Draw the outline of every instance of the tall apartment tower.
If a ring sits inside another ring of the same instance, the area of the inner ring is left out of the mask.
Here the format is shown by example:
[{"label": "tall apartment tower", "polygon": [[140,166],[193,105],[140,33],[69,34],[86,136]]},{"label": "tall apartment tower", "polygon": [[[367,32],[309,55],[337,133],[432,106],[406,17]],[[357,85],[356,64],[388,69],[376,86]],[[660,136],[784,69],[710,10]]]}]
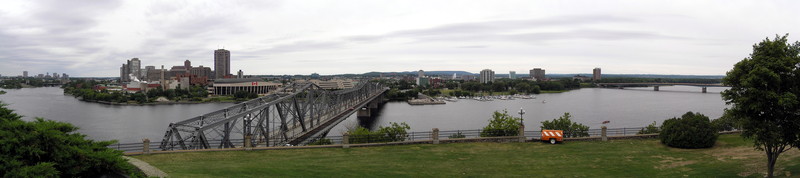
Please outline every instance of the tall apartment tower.
[{"label": "tall apartment tower", "polygon": [[480,72],[480,81],[481,83],[485,83],[494,82],[495,76],[495,72],[489,69],[485,69]]},{"label": "tall apartment tower", "polygon": [[237,73],[237,78],[243,78],[243,71],[241,70],[240,69]]},{"label": "tall apartment tower", "polygon": [[425,75],[423,70],[419,70],[418,73],[418,78],[424,77]]},{"label": "tall apartment tower", "polygon": [[27,78],[28,76],[28,71],[23,71],[23,77]]},{"label": "tall apartment tower", "polygon": [[223,49],[219,49],[214,51],[214,68],[215,78],[218,79],[224,78],[225,76],[230,75],[230,51]]},{"label": "tall apartment tower", "polygon": [[545,70],[540,68],[535,68],[531,70],[530,71],[530,77],[537,80],[537,81],[541,81],[545,79]]},{"label": "tall apartment tower", "polygon": [[509,78],[512,79],[516,79],[517,78],[516,73],[515,71],[509,71]]},{"label": "tall apartment tower", "polygon": [[601,68],[594,68],[593,71],[593,80],[600,80],[601,78]]},{"label": "tall apartment tower", "polygon": [[[130,74],[133,74],[137,79],[141,79],[141,61],[137,58],[132,58],[132,59],[128,61],[128,65]],[[133,79],[128,79],[131,80]]]}]

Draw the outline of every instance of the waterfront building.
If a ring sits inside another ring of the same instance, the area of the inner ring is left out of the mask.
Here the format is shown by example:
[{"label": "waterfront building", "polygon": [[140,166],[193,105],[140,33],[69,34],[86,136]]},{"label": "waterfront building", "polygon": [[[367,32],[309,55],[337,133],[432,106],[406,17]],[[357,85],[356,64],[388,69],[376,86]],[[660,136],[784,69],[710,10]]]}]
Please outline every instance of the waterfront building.
[{"label": "waterfront building", "polygon": [[540,68],[535,68],[531,70],[530,71],[530,77],[538,81],[542,81],[545,80],[545,70]]},{"label": "waterfront building", "polygon": [[237,78],[243,78],[243,71],[240,69],[237,73]]},{"label": "waterfront building", "polygon": [[485,69],[480,72],[480,77],[479,81],[482,83],[485,83],[494,82],[495,78],[495,72],[489,69]]},{"label": "waterfront building", "polygon": [[593,75],[592,79],[595,80],[600,80],[601,78],[601,68],[594,68],[593,71]]},{"label": "waterfront building", "polygon": [[58,79],[56,78],[60,78],[58,73],[54,72],[52,75],[52,77]]},{"label": "waterfront building", "polygon": [[517,78],[516,73],[515,71],[509,71],[509,78],[512,79],[516,79]]},{"label": "waterfront building", "polygon": [[213,95],[232,95],[238,91],[245,91],[258,94],[266,94],[271,91],[277,90],[278,88],[282,87],[282,83],[266,82],[259,78],[247,78],[225,79],[219,78],[221,79],[216,79],[211,87],[209,87],[209,93]]},{"label": "waterfront building", "polygon": [[215,76],[213,76],[217,79],[221,79],[224,78],[229,75],[231,75],[230,72],[230,51],[223,49],[219,49],[214,51],[214,68]]}]

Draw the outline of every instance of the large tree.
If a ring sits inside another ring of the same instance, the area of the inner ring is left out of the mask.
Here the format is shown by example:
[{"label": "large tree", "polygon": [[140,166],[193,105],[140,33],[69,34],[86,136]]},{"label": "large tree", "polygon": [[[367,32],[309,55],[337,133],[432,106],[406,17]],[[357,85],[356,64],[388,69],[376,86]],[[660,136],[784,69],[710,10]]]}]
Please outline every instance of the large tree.
[{"label": "large tree", "polygon": [[731,117],[741,120],[743,129],[742,136],[753,140],[756,149],[765,151],[768,162],[768,176],[773,177],[774,166],[780,154],[800,145],[800,69],[800,41],[793,44],[787,42],[787,36],[777,36],[772,41],[768,38],[753,46],[753,51],[750,56],[737,63],[724,79],[723,83],[731,88],[721,93],[727,104],[733,105],[728,112]]}]

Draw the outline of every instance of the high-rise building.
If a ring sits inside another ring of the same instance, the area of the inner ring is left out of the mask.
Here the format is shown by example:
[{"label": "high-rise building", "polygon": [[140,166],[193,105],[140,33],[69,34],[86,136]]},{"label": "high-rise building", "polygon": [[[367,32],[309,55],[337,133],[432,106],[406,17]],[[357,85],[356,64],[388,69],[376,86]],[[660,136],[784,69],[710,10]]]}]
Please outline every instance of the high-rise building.
[{"label": "high-rise building", "polygon": [[128,64],[130,62],[129,59],[127,63],[123,63],[121,67],[120,68],[120,82],[129,82],[130,80],[129,76],[130,72],[130,68]]},{"label": "high-rise building", "polygon": [[530,71],[530,77],[538,81],[541,81],[545,79],[545,70],[540,68],[535,68],[531,70]]},{"label": "high-rise building", "polygon": [[27,78],[28,76],[28,71],[23,71],[23,77]]},{"label": "high-rise building", "polygon": [[221,79],[228,75],[232,75],[230,73],[230,51],[223,49],[219,49],[214,51],[214,66],[215,78],[217,79]]},{"label": "high-rise building", "polygon": [[[131,74],[138,79],[141,79],[141,61],[137,58],[132,58],[132,59],[128,61],[129,73],[130,74]],[[132,78],[129,78],[129,80],[132,80]]]},{"label": "high-rise building", "polygon": [[[156,70],[155,66],[145,66],[144,70],[142,72],[142,78],[144,79],[148,79],[146,80],[150,81],[149,79],[151,78],[150,73],[151,75],[151,71],[155,71]],[[157,75],[159,74],[155,74],[158,76],[155,77],[161,77]]]},{"label": "high-rise building", "polygon": [[489,69],[485,69],[480,72],[480,81],[481,83],[485,83],[494,82],[495,76],[495,72]]},{"label": "high-rise building", "polygon": [[53,76],[52,74],[53,78],[60,78],[58,73],[54,72],[53,71]]},{"label": "high-rise building", "polygon": [[516,79],[517,78],[516,73],[515,71],[509,71],[509,78],[512,79]]},{"label": "high-rise building", "polygon": [[593,71],[593,75],[592,79],[595,80],[600,80],[601,78],[601,68],[594,68]]},{"label": "high-rise building", "polygon": [[418,78],[424,77],[425,75],[423,70],[419,70],[418,73]]},{"label": "high-rise building", "polygon": [[62,74],[62,79],[69,80],[69,75],[65,73]]},{"label": "high-rise building", "polygon": [[243,78],[243,71],[240,69],[237,73],[237,78]]}]

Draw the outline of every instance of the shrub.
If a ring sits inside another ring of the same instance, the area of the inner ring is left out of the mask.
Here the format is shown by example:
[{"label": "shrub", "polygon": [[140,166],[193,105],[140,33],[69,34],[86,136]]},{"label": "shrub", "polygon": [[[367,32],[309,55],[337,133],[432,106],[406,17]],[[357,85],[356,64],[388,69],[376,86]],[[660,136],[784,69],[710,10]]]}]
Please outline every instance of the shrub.
[{"label": "shrub", "polygon": [[447,138],[452,138],[450,139],[457,138],[466,138],[466,136],[461,133],[463,132],[459,131],[456,133],[452,134]]},{"label": "shrub", "polygon": [[483,128],[482,132],[480,134],[481,137],[510,136],[514,136],[518,135],[518,131],[520,127],[521,119],[513,117],[508,114],[504,109],[502,113],[497,111],[494,112],[492,119],[489,120],[489,125]]},{"label": "shrub", "polygon": [[313,142],[307,144],[310,145],[330,145],[334,143],[329,139],[325,138],[324,138],[320,138]]},{"label": "shrub", "polygon": [[363,143],[386,142],[403,141],[408,137],[407,131],[411,128],[405,123],[396,123],[390,122],[391,126],[387,127],[382,126],[376,131],[370,131],[369,129],[359,126],[352,130],[348,131],[350,135],[348,139],[350,143]]},{"label": "shrub", "polygon": [[743,127],[740,121],[735,119],[735,118],[726,113],[721,117],[717,119],[711,121],[711,125],[717,130],[715,131],[726,131],[739,130]]},{"label": "shrub", "polygon": [[551,121],[542,121],[541,130],[562,130],[564,133],[564,137],[588,137],[589,135],[588,133],[589,127],[582,124],[576,123],[571,121],[571,115],[568,113],[564,113],[564,115],[558,118]]},{"label": "shrub", "polygon": [[655,121],[651,124],[650,124],[646,127],[640,130],[637,134],[652,134],[659,133],[660,131],[658,126],[656,126],[656,122]]},{"label": "shrub", "polygon": [[674,118],[666,120],[662,123],[660,137],[662,143],[668,145],[666,146],[681,148],[708,148],[713,146],[716,141],[718,136],[715,129],[711,124],[707,116],[705,116],[699,113],[688,112],[679,118]]}]

